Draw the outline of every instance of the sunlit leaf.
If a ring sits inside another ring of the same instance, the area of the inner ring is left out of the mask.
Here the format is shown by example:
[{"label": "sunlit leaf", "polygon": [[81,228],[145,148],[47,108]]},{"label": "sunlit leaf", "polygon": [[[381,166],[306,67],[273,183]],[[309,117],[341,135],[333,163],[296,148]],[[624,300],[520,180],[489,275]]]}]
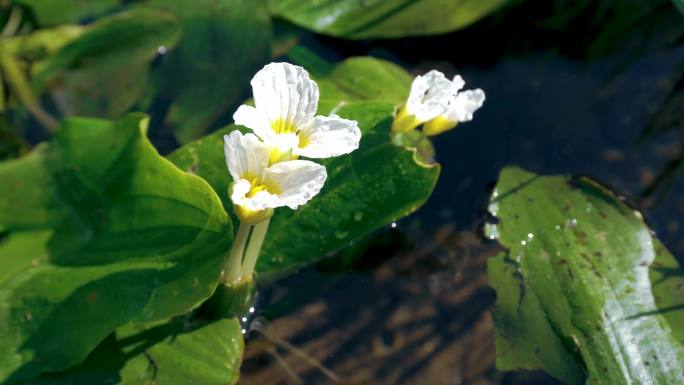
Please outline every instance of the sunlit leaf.
[{"label": "sunlit leaf", "polygon": [[625,205],[618,197],[604,187],[587,178],[541,177],[513,167],[503,169],[488,208],[498,219],[497,225],[488,225],[488,234],[499,241],[506,251],[489,261],[489,281],[497,292],[497,304],[493,312],[497,333],[497,365],[502,369],[542,369],[569,384],[684,384],[684,272],[674,259],[655,238],[639,213]]},{"label": "sunlit leaf", "polygon": [[62,372],[46,374],[21,384],[42,385],[80,384],[161,385],[171,385],[196,383],[206,385],[232,385],[237,381],[244,343],[239,322],[235,319],[226,319],[208,323],[188,320],[180,318],[157,325],[143,326],[127,325],[118,329],[95,349],[81,365]]},{"label": "sunlit leaf", "polygon": [[160,156],[145,137],[146,120],[139,115],[131,115],[114,122],[80,118],[66,120],[51,143],[41,145],[24,158],[0,163],[0,262],[4,268],[0,272],[0,382],[10,383],[35,376],[41,372],[62,370],[80,363],[92,349],[116,328],[132,320],[143,321],[160,320],[186,312],[210,296],[218,281],[222,259],[231,244],[231,225],[218,197],[204,180],[182,171]]},{"label": "sunlit leaf", "polygon": [[271,30],[271,20],[266,6],[262,0],[207,0],[193,1],[191,6],[185,0],[152,0],[142,5],[166,11],[178,17],[182,28],[182,37],[178,45],[164,56],[152,75],[162,98],[173,102],[169,112],[168,121],[180,142],[184,143],[200,137],[210,125],[227,112],[227,108],[238,104],[249,87],[249,81],[255,72],[263,66],[270,56]]},{"label": "sunlit leaf", "polygon": [[[440,169],[438,165],[425,165],[415,159],[413,151],[391,144],[389,137],[394,104],[386,102],[349,102],[337,110],[337,114],[345,118],[357,120],[363,133],[361,147],[351,154],[324,161],[328,171],[328,177],[322,191],[311,202],[295,211],[285,208],[277,209],[272,221],[257,268],[262,273],[280,274],[284,271],[316,261],[332,252],[350,245],[353,241],[412,212],[423,204],[430,195],[438,177]],[[170,159],[181,168],[201,176],[209,182],[220,195],[227,208],[231,207],[227,192],[231,180],[226,168],[223,152],[222,135],[235,127],[230,127],[183,147],[170,155]]]},{"label": "sunlit leaf", "polygon": [[269,0],[273,13],[303,27],[321,33],[353,39],[378,38],[395,38],[407,36],[433,35],[453,31],[470,25],[505,5],[509,0],[380,0],[363,1],[352,0]]}]

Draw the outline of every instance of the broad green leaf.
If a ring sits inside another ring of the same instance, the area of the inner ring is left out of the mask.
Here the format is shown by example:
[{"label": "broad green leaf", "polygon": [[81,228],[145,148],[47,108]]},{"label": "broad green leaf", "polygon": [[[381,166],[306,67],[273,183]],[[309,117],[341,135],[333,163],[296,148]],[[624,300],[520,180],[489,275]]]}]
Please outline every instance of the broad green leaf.
[{"label": "broad green leaf", "polygon": [[[435,185],[440,169],[438,165],[425,165],[414,158],[414,152],[390,143],[390,127],[394,106],[391,102],[349,102],[335,112],[345,118],[357,120],[363,134],[360,148],[351,154],[324,161],[328,172],[328,178],[320,194],[307,204],[295,211],[285,208],[278,209],[273,217],[257,268],[262,273],[279,274],[287,270],[313,262],[337,250],[349,245],[355,240],[414,211],[428,199]],[[193,172],[207,180],[221,196],[226,207],[231,207],[227,192],[231,180],[226,168],[223,152],[222,135],[235,127],[230,127],[183,147],[170,155],[169,159],[186,171]]]},{"label": "broad green leaf", "polygon": [[49,88],[57,105],[64,115],[81,115],[103,117],[116,117],[127,111],[143,94],[146,88],[150,62],[155,57],[160,46],[173,46],[179,37],[179,26],[175,17],[167,13],[154,10],[139,9],[120,13],[101,19],[87,27],[83,33],[43,61],[35,70],[33,83],[37,93]]},{"label": "broad green leaf", "polygon": [[142,5],[163,10],[177,16],[182,25],[182,37],[178,45],[164,56],[160,64],[153,72],[154,81],[162,97],[173,102],[170,109],[168,120],[181,144],[199,138],[209,126],[241,100],[249,87],[249,81],[253,75],[270,58],[270,45],[272,37],[270,16],[263,0],[194,0],[191,7],[186,0],[152,0]]},{"label": "broad green leaf", "polygon": [[18,3],[25,5],[30,8],[40,26],[54,26],[67,23],[76,23],[87,17],[97,16],[117,6],[119,2],[118,0],[80,0],[76,1],[72,0],[14,0]]},{"label": "broad green leaf", "polygon": [[587,178],[541,177],[511,166],[503,170],[490,202],[489,211],[498,218],[498,224],[488,226],[488,234],[499,241],[507,251],[489,261],[489,280],[497,292],[497,304],[493,312],[497,333],[497,365],[502,369],[542,369],[569,384],[684,384],[684,271],[653,235],[638,212],[630,208],[606,188]]},{"label": "broad green leaf", "polygon": [[179,318],[160,324],[143,328],[139,326],[127,325],[119,329],[100,344],[81,365],[61,372],[46,374],[21,384],[32,385],[91,384],[147,385],[151,384],[160,385],[192,384],[215,385],[231,385],[237,382],[244,345],[240,323],[235,319],[224,319],[209,323]]},{"label": "broad green leaf", "polygon": [[218,197],[204,180],[180,170],[158,154],[145,136],[146,119],[139,115],[130,115],[114,122],[82,118],[66,120],[51,143],[41,145],[25,157],[0,164],[0,231],[3,235],[0,249],[0,382],[12,383],[44,372],[61,370],[80,363],[92,349],[116,328],[132,320],[145,321],[162,320],[188,311],[210,296],[218,281],[222,260],[231,243],[232,227]]},{"label": "broad green leaf", "polygon": [[391,38],[440,34],[460,29],[477,21],[505,5],[510,0],[373,0],[369,1],[347,0],[268,0],[273,13],[293,23],[316,32],[350,39]]},{"label": "broad green leaf", "polygon": [[306,49],[297,47],[292,49],[288,55],[293,62],[304,67],[312,73],[312,77],[317,81],[320,89],[320,104],[319,113],[326,113],[337,106],[351,101],[368,100],[380,100],[393,102],[398,105],[404,103],[408,95],[412,78],[403,68],[391,62],[371,57],[352,57],[338,64],[327,62]]}]

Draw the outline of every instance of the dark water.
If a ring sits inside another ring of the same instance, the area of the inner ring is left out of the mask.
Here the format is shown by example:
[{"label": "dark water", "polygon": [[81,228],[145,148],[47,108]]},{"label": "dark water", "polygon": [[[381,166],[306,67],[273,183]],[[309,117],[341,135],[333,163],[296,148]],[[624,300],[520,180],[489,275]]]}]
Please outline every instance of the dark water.
[{"label": "dark water", "polygon": [[[672,93],[681,86],[684,70],[684,20],[667,1],[588,2],[527,1],[465,30],[441,37],[383,41],[348,42],[319,36],[306,38],[303,43],[331,59],[367,54],[393,60],[417,75],[435,67],[450,76],[460,72],[470,88],[484,88],[488,99],[473,120],[434,140],[443,172],[432,198],[416,214],[399,222],[397,229],[382,230],[360,262],[343,275],[324,266],[307,269],[261,291],[260,311],[284,338],[339,375],[343,383],[418,384],[553,384],[557,383],[542,373],[501,373],[494,368],[493,332],[488,312],[496,295],[487,287],[485,265],[495,246],[478,239],[490,190],[501,168],[511,163],[541,174],[585,174],[607,184],[644,212],[659,237],[681,261],[684,255],[681,218],[684,213],[684,187],[675,171],[661,183],[657,177],[682,156],[681,129],[658,130],[658,116]],[[271,354],[250,347],[265,339],[256,333],[249,345],[242,384],[267,384],[263,372],[283,383],[336,383],[320,371],[270,339]],[[644,136],[649,128],[657,127],[652,135]],[[411,321],[396,321],[407,314]]]}]

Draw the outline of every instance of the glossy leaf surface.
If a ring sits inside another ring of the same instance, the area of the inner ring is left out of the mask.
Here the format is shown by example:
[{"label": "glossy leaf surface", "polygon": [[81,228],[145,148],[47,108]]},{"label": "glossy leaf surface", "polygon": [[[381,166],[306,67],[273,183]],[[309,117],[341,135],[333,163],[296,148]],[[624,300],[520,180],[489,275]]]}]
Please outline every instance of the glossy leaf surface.
[{"label": "glossy leaf surface", "polygon": [[589,178],[541,177],[511,166],[503,170],[490,203],[490,212],[498,218],[498,224],[488,226],[488,234],[508,250],[489,261],[490,282],[497,292],[498,301],[493,313],[497,331],[497,364],[502,369],[542,369],[569,384],[675,384],[684,382],[684,273],[673,258],[654,237],[638,212],[626,206],[616,195]]},{"label": "glossy leaf surface", "polygon": [[432,35],[453,31],[467,26],[477,21],[506,4],[508,0],[389,0],[376,1],[342,0],[270,0],[271,8],[275,14],[303,27],[319,33],[354,39],[379,38],[396,38],[410,36]]}]

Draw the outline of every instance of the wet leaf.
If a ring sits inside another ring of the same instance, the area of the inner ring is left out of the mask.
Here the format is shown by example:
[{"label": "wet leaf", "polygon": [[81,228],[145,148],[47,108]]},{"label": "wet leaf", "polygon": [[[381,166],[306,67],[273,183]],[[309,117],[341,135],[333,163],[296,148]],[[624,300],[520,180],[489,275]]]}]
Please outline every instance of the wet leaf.
[{"label": "wet leaf", "polygon": [[269,60],[272,36],[270,16],[264,2],[260,0],[209,0],[193,1],[192,7],[184,0],[154,0],[143,4],[176,15],[181,22],[182,37],[178,45],[164,56],[153,74],[156,85],[163,98],[173,101],[167,120],[181,144],[199,138],[214,122],[242,99],[249,88],[249,79]]},{"label": "wet leaf", "polygon": [[[414,152],[390,143],[389,134],[394,104],[386,102],[368,102],[349,102],[337,110],[337,114],[345,118],[357,120],[363,133],[361,147],[352,154],[324,161],[328,172],[328,177],[321,193],[306,205],[295,211],[285,208],[277,209],[272,221],[257,268],[261,273],[280,274],[290,269],[308,264],[320,259],[332,252],[347,246],[359,238],[412,212],[423,204],[431,194],[439,174],[439,165],[425,165],[414,158]],[[232,207],[227,193],[230,180],[223,153],[222,136],[235,127],[232,126],[183,147],[170,155],[169,159],[182,169],[193,172],[207,180],[221,196],[226,208]]]},{"label": "wet leaf", "polygon": [[157,153],[145,136],[146,119],[139,115],[130,115],[114,122],[82,118],[66,120],[51,143],[41,145],[25,157],[0,164],[0,231],[3,235],[0,246],[0,330],[11,331],[0,333],[0,382],[13,383],[47,371],[58,371],[80,363],[94,347],[116,328],[132,320],[145,322],[165,319],[188,311],[210,296],[218,281],[222,260],[231,243],[231,225],[219,199],[207,183],[198,177],[182,172]]},{"label": "wet leaf", "polygon": [[325,113],[350,101],[369,100],[379,100],[393,102],[398,105],[406,100],[413,78],[401,67],[391,62],[371,57],[353,57],[336,64],[324,60],[305,48],[296,47],[287,55],[294,63],[302,66],[311,72],[320,89],[320,113]]},{"label": "wet leaf", "polygon": [[35,71],[32,83],[37,92],[42,92],[48,87],[63,115],[80,115],[102,117],[116,117],[127,111],[143,94],[146,88],[150,62],[157,54],[158,46],[173,46],[179,37],[179,26],[177,20],[172,15],[160,11],[139,9],[120,13],[103,18],[88,26],[86,30],[43,61]]},{"label": "wet leaf", "polygon": [[16,0],[16,2],[25,5],[30,8],[40,26],[54,26],[67,23],[76,23],[87,17],[97,16],[116,6],[120,2],[117,0],[80,0],[76,1],[72,0]]},{"label": "wet leaf", "polygon": [[490,203],[489,211],[498,218],[498,224],[488,226],[488,235],[497,238],[506,251],[489,261],[490,284],[496,289],[498,300],[493,315],[497,331],[497,366],[502,369],[541,369],[569,384],[671,384],[684,383],[684,273],[673,257],[655,238],[639,213],[627,206],[608,189],[587,178],[543,177],[512,167],[503,170]]},{"label": "wet leaf", "polygon": [[62,372],[47,374],[21,384],[42,385],[78,384],[167,385],[197,383],[205,385],[231,385],[237,381],[244,344],[239,322],[235,319],[225,319],[207,323],[180,318],[156,325],[127,325],[118,329],[98,346],[81,365]]},{"label": "wet leaf", "polygon": [[460,29],[481,19],[506,4],[510,0],[422,0],[414,1],[398,0],[370,1],[348,0],[269,0],[273,13],[293,23],[316,32],[353,39],[382,38],[392,38],[440,34]]}]

